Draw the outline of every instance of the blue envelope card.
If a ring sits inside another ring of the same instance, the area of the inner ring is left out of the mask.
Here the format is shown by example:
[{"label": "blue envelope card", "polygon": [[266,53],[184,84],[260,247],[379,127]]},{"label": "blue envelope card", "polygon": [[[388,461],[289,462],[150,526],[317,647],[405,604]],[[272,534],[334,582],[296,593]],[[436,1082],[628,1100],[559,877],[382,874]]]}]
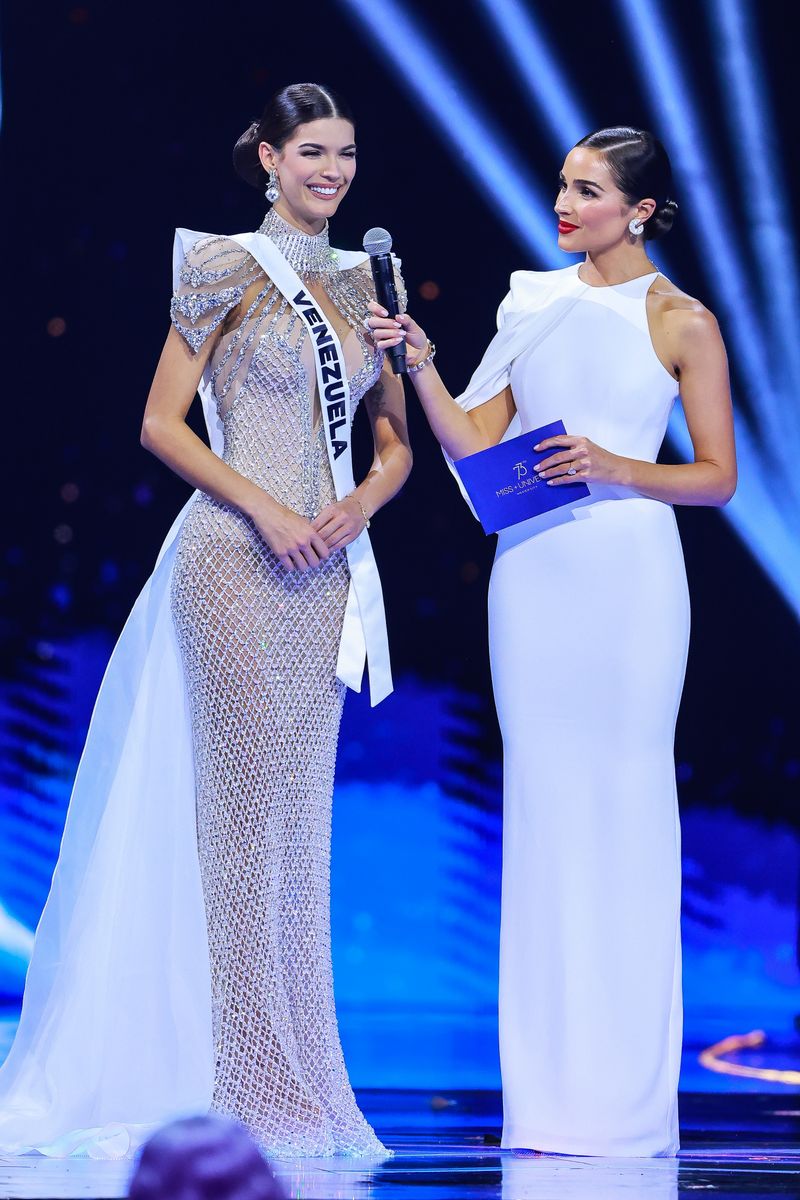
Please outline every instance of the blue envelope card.
[{"label": "blue envelope card", "polygon": [[535,452],[533,447],[543,440],[566,433],[563,421],[556,421],[457,461],[455,466],[485,532],[493,533],[545,512],[566,505],[591,494],[586,484],[578,482],[551,487],[536,474],[536,466],[555,451]]}]

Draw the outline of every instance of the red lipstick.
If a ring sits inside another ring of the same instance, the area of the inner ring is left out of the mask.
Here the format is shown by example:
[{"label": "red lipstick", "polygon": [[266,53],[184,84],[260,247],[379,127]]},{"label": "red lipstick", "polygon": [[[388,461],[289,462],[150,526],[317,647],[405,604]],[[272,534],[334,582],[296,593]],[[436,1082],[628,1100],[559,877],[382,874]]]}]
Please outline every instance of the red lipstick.
[{"label": "red lipstick", "polygon": [[568,234],[576,230],[579,227],[563,220],[559,220],[558,225],[558,230],[559,234]]}]

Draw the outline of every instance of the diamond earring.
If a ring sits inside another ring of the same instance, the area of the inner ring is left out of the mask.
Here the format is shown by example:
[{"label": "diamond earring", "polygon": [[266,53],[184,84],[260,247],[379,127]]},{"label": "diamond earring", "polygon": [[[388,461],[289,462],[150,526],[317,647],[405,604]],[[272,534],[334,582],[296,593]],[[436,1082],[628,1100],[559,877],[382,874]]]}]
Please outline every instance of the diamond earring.
[{"label": "diamond earring", "polygon": [[644,222],[637,218],[633,218],[629,223],[628,227],[631,234],[636,237],[642,235],[644,227]]},{"label": "diamond earring", "polygon": [[277,172],[274,168],[269,170],[268,186],[265,191],[265,197],[270,204],[274,204],[280,197],[280,191]]}]

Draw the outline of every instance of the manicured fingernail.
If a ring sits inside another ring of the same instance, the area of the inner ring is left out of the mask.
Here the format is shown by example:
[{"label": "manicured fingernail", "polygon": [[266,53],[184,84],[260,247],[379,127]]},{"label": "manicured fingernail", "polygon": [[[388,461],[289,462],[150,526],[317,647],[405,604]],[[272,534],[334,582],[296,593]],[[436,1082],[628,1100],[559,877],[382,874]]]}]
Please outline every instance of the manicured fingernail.
[{"label": "manicured fingernail", "polygon": [[380,315],[384,317],[388,317],[389,316],[388,312],[385,308],[381,307],[380,306],[378,310],[380,314]]},{"label": "manicured fingernail", "polygon": [[534,450],[537,451],[540,449],[541,445],[541,443],[534,445]]},{"label": "manicured fingernail", "polygon": [[557,482],[553,479],[549,479],[546,481],[548,486],[552,486]]}]

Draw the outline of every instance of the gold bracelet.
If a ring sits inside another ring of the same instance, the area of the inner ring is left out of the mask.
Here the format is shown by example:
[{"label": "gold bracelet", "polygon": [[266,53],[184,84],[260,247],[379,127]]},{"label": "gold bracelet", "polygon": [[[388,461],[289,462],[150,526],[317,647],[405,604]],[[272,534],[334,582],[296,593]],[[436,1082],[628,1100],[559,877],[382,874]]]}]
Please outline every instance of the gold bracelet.
[{"label": "gold bracelet", "polygon": [[365,529],[370,529],[370,520],[364,507],[358,496],[354,493],[349,493],[356,501],[362,513],[365,524]]}]

